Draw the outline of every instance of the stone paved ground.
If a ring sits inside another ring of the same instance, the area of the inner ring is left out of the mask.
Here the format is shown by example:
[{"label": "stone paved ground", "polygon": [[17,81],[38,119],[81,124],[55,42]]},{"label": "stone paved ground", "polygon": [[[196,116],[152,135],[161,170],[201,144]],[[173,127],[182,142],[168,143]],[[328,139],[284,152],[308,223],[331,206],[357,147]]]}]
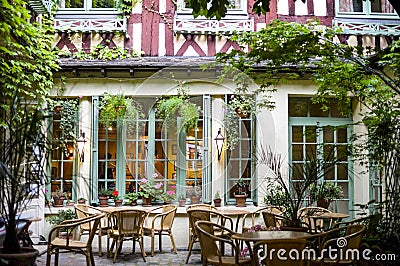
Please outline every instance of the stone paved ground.
[{"label": "stone paved ground", "polygon": [[[104,253],[101,257],[98,254],[96,246],[94,246],[94,257],[96,266],[109,266],[116,265],[114,266],[131,265],[202,265],[200,258],[200,252],[198,249],[193,251],[189,260],[189,264],[185,264],[187,254],[186,250],[178,250],[178,254],[176,254],[169,248],[165,248],[162,253],[156,250],[153,258],[150,255],[150,248],[145,248],[147,255],[146,262],[143,262],[138,244],[136,246],[136,250],[134,254],[131,254],[132,250],[132,241],[128,241],[123,244],[122,254],[117,257],[116,263],[112,263],[112,258],[108,258]],[[82,266],[86,265],[85,255],[77,253],[65,253],[59,255],[59,266]],[[47,254],[43,254],[37,258],[37,266],[42,266],[46,265]],[[37,245],[33,246],[40,251],[46,250],[47,246],[45,245]],[[54,265],[54,255],[52,255],[51,265]]]}]

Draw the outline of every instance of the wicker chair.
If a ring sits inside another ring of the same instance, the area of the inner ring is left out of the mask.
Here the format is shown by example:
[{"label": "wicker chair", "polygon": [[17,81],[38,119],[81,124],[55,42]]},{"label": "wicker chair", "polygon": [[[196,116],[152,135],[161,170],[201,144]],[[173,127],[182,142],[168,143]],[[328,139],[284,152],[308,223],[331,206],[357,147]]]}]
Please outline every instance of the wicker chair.
[{"label": "wicker chair", "polygon": [[150,225],[144,227],[144,236],[151,236],[151,256],[154,256],[154,241],[155,235],[159,235],[159,247],[160,253],[162,250],[162,234],[169,236],[175,253],[177,253],[176,244],[175,246],[174,238],[172,234],[172,228],[175,216],[177,210],[177,206],[173,205],[165,205],[151,210],[154,211],[158,209],[162,209],[162,213],[157,214],[153,217]]},{"label": "wicker chair", "polygon": [[[297,213],[298,218],[304,223],[307,224],[308,228],[309,228],[309,232],[314,233],[318,233],[322,231],[324,227],[324,219],[314,219],[311,217],[320,216],[326,213],[331,213],[331,211],[321,207],[311,206],[309,207],[304,207],[299,209]],[[330,224],[328,227],[331,228]]]},{"label": "wicker chair", "polygon": [[[49,233],[48,239],[54,239],[48,242],[47,253],[47,261],[46,265],[50,266],[51,256],[54,252],[55,256],[55,265],[58,265],[58,262],[60,250],[65,250],[62,252],[77,252],[86,255],[86,262],[87,266],[94,265],[94,259],[92,249],[92,242],[95,234],[95,230],[91,230],[88,237],[87,241],[83,241],[74,239],[74,232],[81,226],[88,223],[92,224],[93,228],[97,228],[101,220],[105,216],[102,214],[96,214],[85,218],[70,220],[63,221],[60,225],[55,226]],[[61,237],[60,234],[61,231],[66,231],[67,233],[66,237]]]},{"label": "wicker chair", "polygon": [[[207,264],[218,265],[251,265],[251,259],[247,257],[241,257],[241,252],[239,246],[233,240],[228,237],[220,237],[221,233],[226,236],[229,236],[235,233],[235,232],[221,225],[212,222],[206,221],[197,221],[195,224],[195,228],[199,239],[202,253],[203,265],[209,265]],[[217,243],[224,245],[230,245],[232,250],[232,255],[230,256],[224,255],[223,251]]]},{"label": "wicker chair", "polygon": [[[242,232],[246,232],[252,228],[256,223],[256,218],[265,212],[277,214],[281,214],[286,211],[284,207],[276,206],[266,206],[268,207],[261,208],[250,213],[244,215],[242,221]],[[272,225],[266,224],[266,227],[270,227]],[[248,220],[251,220],[250,225],[248,221]],[[272,226],[275,227],[275,226],[276,225]],[[265,222],[265,218],[264,221]]]},{"label": "wicker chair", "polygon": [[[270,240],[264,240],[256,242],[253,250],[255,258],[259,264],[269,266],[273,266],[277,265],[282,266],[304,266],[304,261],[301,256],[303,251],[306,246],[306,239],[272,239]],[[293,250],[297,250],[299,255],[299,259],[291,260],[288,254]],[[283,260],[277,256],[278,250],[285,250],[285,256],[289,259]]]},{"label": "wicker chair", "polygon": [[[194,243],[198,241],[198,237],[195,229],[195,223],[198,221],[211,221],[211,217],[215,217],[216,222],[224,227],[226,224],[228,220],[230,224],[230,230],[233,230],[233,220],[229,217],[222,214],[216,211],[208,209],[194,208],[192,208],[186,211],[189,219],[189,239],[188,252],[186,260],[186,263],[188,263]],[[224,232],[217,233],[220,237],[224,237]]]},{"label": "wicker chair", "polygon": [[145,219],[147,215],[147,212],[142,210],[120,210],[111,213],[109,217],[111,224],[111,228],[108,233],[108,237],[113,240],[110,248],[108,251],[108,256],[111,256],[115,244],[115,251],[114,255],[113,262],[116,262],[117,255],[120,250],[122,246],[123,241],[129,240],[133,240],[133,249],[132,254],[135,250],[135,241],[138,242],[141,249],[141,253],[144,261],[146,262],[146,254],[144,250],[143,241],[143,228]]},{"label": "wicker chair", "polygon": [[[318,234],[313,237],[314,241],[314,247],[316,250],[317,258],[309,258],[309,265],[353,265],[355,262],[355,258],[350,256],[346,258],[347,254],[349,255],[353,255],[353,252],[346,252],[349,250],[356,250],[360,248],[362,238],[364,235],[366,228],[363,224],[353,224],[323,232]],[[324,254],[322,251],[327,250],[331,247],[331,248],[337,250],[336,258],[332,258],[328,256],[321,257],[320,255],[329,255],[325,252]],[[345,256],[340,256],[337,254],[342,254]]]}]

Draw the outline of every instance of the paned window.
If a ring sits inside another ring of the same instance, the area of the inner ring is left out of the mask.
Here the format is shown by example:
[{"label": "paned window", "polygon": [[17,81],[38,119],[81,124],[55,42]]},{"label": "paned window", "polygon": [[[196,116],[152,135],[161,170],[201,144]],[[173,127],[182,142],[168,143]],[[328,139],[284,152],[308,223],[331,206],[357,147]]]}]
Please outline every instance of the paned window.
[{"label": "paned window", "polygon": [[330,161],[335,160],[335,164],[327,164],[326,169],[322,169],[318,176],[322,176],[321,181],[332,182],[342,187],[344,194],[344,198],[335,202],[335,204],[331,204],[336,211],[347,213],[352,203],[352,165],[347,155],[347,148],[350,143],[352,118],[348,117],[344,117],[337,111],[337,105],[335,101],[330,101],[330,107],[328,111],[322,111],[320,104],[312,104],[310,98],[289,98],[289,124],[290,149],[291,177],[292,182],[301,182],[303,177],[298,175],[305,175],[307,170],[306,164],[316,160]]},{"label": "paned window", "polygon": [[117,7],[117,1],[115,0],[61,0],[59,4],[59,8],[62,9],[82,9],[86,10],[97,9],[111,9],[109,8],[114,9]]},{"label": "paned window", "polygon": [[[254,127],[254,123],[252,115],[237,114],[238,120],[237,119],[238,127],[238,137],[239,141],[233,150],[227,152],[227,164],[228,168],[227,175],[227,183],[228,199],[233,202],[235,193],[237,189],[234,185],[241,179],[248,184],[246,191],[248,200],[253,200],[255,191],[252,187],[254,183],[252,179],[254,175]],[[228,105],[231,98],[229,94],[226,99]]]},{"label": "paned window", "polygon": [[[51,193],[60,190],[67,194],[70,200],[76,198],[75,183],[76,171],[75,166],[78,159],[77,147],[75,144],[76,139],[72,139],[72,137],[77,135],[78,131],[77,127],[78,117],[76,110],[68,110],[68,108],[76,108],[78,101],[74,99],[65,100],[66,104],[61,104],[54,109],[51,131],[51,136],[50,136],[52,143],[50,176],[50,189],[48,189],[48,195],[50,198]],[[73,103],[72,105],[66,102]]]},{"label": "paned window", "polygon": [[362,1],[358,0],[337,0],[338,5],[337,5],[339,13],[351,13],[355,14],[355,13],[367,15],[378,14],[396,14],[392,6],[388,0],[366,0]]}]

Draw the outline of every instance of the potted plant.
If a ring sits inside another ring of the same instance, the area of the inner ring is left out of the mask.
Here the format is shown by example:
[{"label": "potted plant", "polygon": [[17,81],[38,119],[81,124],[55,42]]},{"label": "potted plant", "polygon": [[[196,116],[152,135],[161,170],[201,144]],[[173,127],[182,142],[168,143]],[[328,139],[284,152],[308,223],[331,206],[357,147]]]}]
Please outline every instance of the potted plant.
[{"label": "potted plant", "polygon": [[66,194],[62,191],[59,189],[58,189],[51,193],[51,194],[53,201],[53,206],[56,207],[63,207],[64,203],[64,201],[66,198]]},{"label": "potted plant", "polygon": [[[57,57],[51,48],[53,40],[52,33],[47,23],[40,23],[32,22],[32,14],[23,1],[15,1],[10,5],[2,5],[2,15],[6,14],[5,23],[13,21],[13,29],[9,31],[3,31],[0,53],[2,71],[0,71],[0,125],[0,185],[1,189],[0,210],[0,215],[4,223],[5,233],[4,242],[0,244],[0,258],[1,264],[15,265],[14,264],[34,265],[39,251],[33,248],[22,247],[18,237],[19,218],[21,213],[25,212],[32,199],[37,197],[39,193],[43,193],[44,189],[38,189],[38,186],[43,186],[48,179],[47,170],[51,168],[47,160],[52,148],[49,143],[46,119],[51,115],[46,108],[49,98],[50,90],[54,88],[53,84],[53,73],[59,69]],[[24,38],[14,38],[15,34]]]},{"label": "potted plant", "polygon": [[316,202],[318,207],[328,208],[332,200],[339,199],[343,198],[343,190],[341,186],[339,186],[332,182],[317,182],[319,183],[314,183],[310,185],[309,190],[309,196],[311,203]]},{"label": "potted plant", "polygon": [[119,207],[122,206],[123,201],[121,197],[120,198],[118,190],[114,190],[112,193],[112,195],[111,195],[114,200],[115,207]]},{"label": "potted plant", "polygon": [[178,206],[181,207],[185,207],[186,203],[186,198],[184,194],[181,194],[178,198]]},{"label": "potted plant", "polygon": [[[46,221],[53,225],[58,225],[62,222],[66,220],[70,220],[78,218],[74,210],[72,209],[67,209],[65,210],[59,210],[57,215],[53,215],[46,217]],[[60,237],[64,236],[62,235],[67,235],[67,233],[65,232],[60,232]]]},{"label": "potted plant", "polygon": [[214,196],[213,202],[214,200],[214,206],[217,207],[221,207],[221,201],[222,201],[221,197],[219,193],[219,191],[217,191]]},{"label": "potted plant", "polygon": [[163,182],[155,182],[154,178],[158,177],[158,173],[154,173],[153,175],[153,179],[149,180],[145,178],[141,179],[140,184],[140,190],[138,193],[142,198],[142,202],[143,206],[151,206],[153,200],[157,200],[157,199],[161,200],[162,198],[163,191],[161,187],[163,186]]},{"label": "potted plant", "polygon": [[107,127],[116,122],[127,122],[129,127],[134,127],[135,122],[138,118],[143,116],[142,107],[136,101],[129,97],[126,97],[122,94],[113,95],[106,92],[99,102],[99,122]]},{"label": "potted plant", "polygon": [[165,203],[170,204],[176,197],[175,191],[171,190],[170,190],[166,191],[166,192],[162,194],[162,197]]},{"label": "potted plant", "polygon": [[256,102],[254,98],[251,96],[243,94],[233,94],[227,99],[227,103],[224,106],[224,115],[223,122],[225,126],[225,133],[226,131],[224,146],[226,150],[232,150],[236,147],[240,140],[239,135],[240,130],[239,129],[240,117],[245,118],[249,117],[257,114]]},{"label": "potted plant", "polygon": [[235,188],[234,196],[236,200],[236,206],[239,207],[244,207],[246,206],[247,192],[248,187],[248,183],[241,178],[239,178],[237,182],[236,182],[234,186]]},{"label": "potted plant", "polygon": [[82,197],[81,196],[78,200],[78,204],[85,204],[86,203],[86,199]]},{"label": "potted plant", "polygon": [[100,207],[107,207],[108,205],[108,201],[113,192],[112,190],[105,188],[104,188],[99,191],[98,196]]},{"label": "potted plant", "polygon": [[176,129],[177,123],[177,117],[180,117],[180,126],[181,128],[176,131],[179,132],[183,129],[187,132],[197,127],[198,121],[200,114],[200,110],[198,106],[189,100],[188,89],[186,86],[184,81],[178,81],[178,95],[174,96],[165,96],[157,100],[156,107],[156,117],[164,121],[164,126],[170,129]]},{"label": "potted plant", "polygon": [[188,189],[188,194],[192,205],[193,204],[198,204],[200,200],[202,194],[202,190],[200,186],[193,186],[189,188]]},{"label": "potted plant", "polygon": [[137,200],[139,196],[139,194],[135,192],[132,192],[125,194],[124,197],[126,200],[126,205],[130,205],[135,206],[137,204]]}]

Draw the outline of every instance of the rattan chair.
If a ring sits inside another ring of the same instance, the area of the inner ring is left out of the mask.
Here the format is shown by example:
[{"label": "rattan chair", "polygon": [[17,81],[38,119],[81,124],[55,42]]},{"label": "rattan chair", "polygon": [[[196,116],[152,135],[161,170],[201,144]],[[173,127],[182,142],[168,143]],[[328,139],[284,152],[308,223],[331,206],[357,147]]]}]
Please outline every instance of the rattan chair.
[{"label": "rattan chair", "polygon": [[[99,256],[102,256],[102,237],[107,235],[109,227],[108,228],[106,216],[100,222],[99,227],[95,230],[95,234],[98,235],[98,252]],[[76,204],[75,207],[75,211],[77,215],[78,218],[83,218],[88,217],[94,214],[95,213],[100,213],[99,211],[94,209],[87,205],[81,204]],[[92,229],[92,225],[89,223],[80,226],[78,237],[78,241],[80,239],[82,235],[89,234]],[[109,242],[107,238],[107,251],[109,248]],[[90,208],[93,212],[88,211]]]},{"label": "rattan chair", "polygon": [[[220,237],[221,232],[224,236],[229,236],[235,233],[235,232],[221,225],[212,222],[206,221],[197,221],[195,224],[195,228],[199,239],[202,253],[203,265],[251,265],[251,259],[247,257],[241,257],[241,252],[239,246],[233,240],[228,237]],[[230,246],[232,250],[232,256],[224,255],[223,250],[221,250],[221,244]]]},{"label": "rattan chair", "polygon": [[111,227],[108,233],[108,237],[113,240],[110,248],[108,251],[108,256],[111,256],[114,247],[115,245],[115,251],[114,255],[113,262],[116,262],[117,254],[121,250],[123,242],[129,240],[133,240],[133,249],[132,254],[135,250],[135,242],[138,241],[141,251],[141,255],[146,263],[146,254],[144,250],[143,241],[143,228],[145,219],[147,215],[147,212],[142,210],[120,210],[118,211],[112,212],[109,216]]},{"label": "rattan chair", "polygon": [[[77,252],[86,255],[86,262],[87,266],[95,265],[94,260],[92,249],[92,242],[95,234],[95,230],[91,230],[88,237],[87,241],[83,241],[74,239],[74,234],[77,229],[82,225],[89,223],[93,225],[93,228],[97,228],[101,219],[105,216],[102,214],[94,214],[92,216],[80,219],[68,220],[64,221],[60,224],[51,229],[49,233],[48,239],[54,239],[48,242],[47,253],[47,260],[46,265],[50,266],[51,256],[54,252],[55,256],[55,265],[58,265],[58,262],[60,250],[62,250],[62,253],[69,252]],[[60,234],[61,231],[66,231],[67,233],[66,237],[61,237]]]},{"label": "rattan chair", "polygon": [[[275,206],[267,206],[254,211],[250,213],[244,215],[242,219],[242,232],[246,232],[251,229],[251,227],[255,226],[257,217],[261,216],[261,214],[265,212],[277,214],[281,214],[286,211],[285,207]],[[272,226],[269,224],[265,224],[267,228]],[[273,225],[274,227],[277,225]],[[265,218],[264,221],[265,223]],[[249,222],[250,219],[250,224]]]},{"label": "rattan chair", "polygon": [[177,210],[177,206],[173,205],[165,205],[154,209],[151,211],[153,212],[159,209],[162,209],[162,213],[155,215],[152,219],[151,223],[144,227],[144,236],[151,236],[151,256],[154,256],[154,241],[155,235],[159,235],[159,247],[160,253],[162,250],[162,235],[169,235],[175,254],[177,251],[174,239],[172,232],[172,228],[175,216]]},{"label": "rattan chair", "polygon": [[[353,251],[359,249],[361,244],[362,238],[364,235],[366,228],[363,224],[353,224],[323,232],[313,236],[314,242],[314,247],[316,251],[317,258],[309,258],[309,265],[351,265],[355,263],[356,258],[351,256],[355,254]],[[327,256],[330,255],[326,252],[323,252],[323,250],[330,250],[336,250],[335,256]],[[338,254],[342,254],[341,256]]]},{"label": "rattan chair", "polygon": [[[264,240],[256,242],[253,248],[254,258],[257,262],[257,266],[259,264],[269,266],[273,266],[277,265],[282,266],[304,266],[304,261],[302,257],[302,252],[306,246],[306,239],[272,239],[270,240]],[[297,254],[292,250],[296,250],[299,257],[293,260],[290,257],[290,255]],[[278,254],[282,254],[279,255],[288,259],[283,259],[278,256]],[[283,250],[285,251],[283,254]]]},{"label": "rattan chair", "polygon": [[[195,229],[195,223],[198,221],[211,221],[212,216],[217,223],[225,227],[229,223],[230,228],[228,229],[233,230],[233,221],[231,218],[211,209],[199,208],[190,208],[187,213],[189,220],[189,239],[188,252],[186,260],[186,263],[188,263],[194,243],[198,242],[198,237]],[[224,237],[224,232],[217,233],[220,237]]]},{"label": "rattan chair", "polygon": [[[320,207],[312,206],[308,206],[310,207],[304,207],[299,209],[297,213],[297,215],[300,221],[306,224],[307,224],[310,233],[318,233],[322,231],[324,227],[324,219],[316,219],[311,217],[313,217],[320,216],[326,213],[331,213],[331,211],[327,209]],[[332,226],[328,225],[329,229]]]}]

